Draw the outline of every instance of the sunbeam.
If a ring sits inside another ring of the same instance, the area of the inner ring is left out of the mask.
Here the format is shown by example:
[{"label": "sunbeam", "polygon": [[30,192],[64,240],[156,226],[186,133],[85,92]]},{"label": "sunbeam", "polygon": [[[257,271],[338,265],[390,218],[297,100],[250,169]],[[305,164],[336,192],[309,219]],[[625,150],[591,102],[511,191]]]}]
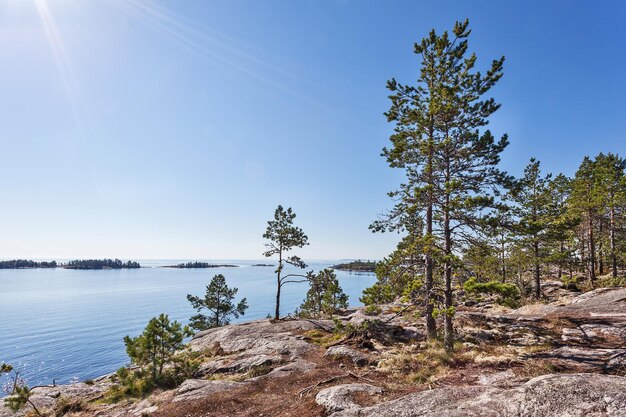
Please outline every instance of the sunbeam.
[{"label": "sunbeam", "polygon": [[[283,92],[300,99],[312,106],[358,124],[360,123],[343,113],[329,107],[312,98],[268,77],[264,76],[246,66],[227,56],[228,53],[234,54],[255,64],[263,66],[295,81],[304,82],[318,90],[326,88],[273,64],[269,63],[243,51],[235,46],[233,41],[224,36],[219,36],[214,33],[208,33],[182,20],[165,9],[139,0],[122,0],[117,2],[130,16],[175,41],[192,52],[211,59],[265,83]],[[210,43],[213,48],[208,47],[206,43]],[[340,95],[351,100],[349,96]],[[331,91],[332,94],[337,95],[337,93]]]},{"label": "sunbeam", "polygon": [[84,134],[87,127],[86,123],[85,110],[73,70],[55,21],[48,6],[47,0],[34,0],[36,7],[60,74],[68,97],[71,103],[73,113],[80,131]]}]

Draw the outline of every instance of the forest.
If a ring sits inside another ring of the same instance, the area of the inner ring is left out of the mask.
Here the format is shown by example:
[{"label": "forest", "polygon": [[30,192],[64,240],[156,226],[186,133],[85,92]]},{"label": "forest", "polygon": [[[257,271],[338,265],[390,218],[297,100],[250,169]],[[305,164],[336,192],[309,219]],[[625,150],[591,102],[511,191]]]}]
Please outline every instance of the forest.
[{"label": "forest", "polygon": [[237,267],[237,265],[225,264],[213,264],[205,262],[189,262],[185,263],[182,263],[174,265],[164,266],[168,268],[193,269],[216,268],[227,267]]},{"label": "forest", "polygon": [[90,259],[88,260],[74,260],[67,263],[63,265],[63,268],[68,269],[93,270],[98,269],[133,269],[141,267],[139,263],[134,261],[130,261],[124,262],[118,259],[110,260],[112,259],[104,259],[100,260]]},{"label": "forest", "polygon": [[332,269],[349,271],[360,272],[374,272],[376,268],[376,261],[367,261],[357,260],[352,262],[341,263],[331,266]]},{"label": "forest", "polygon": [[503,75],[505,57],[494,59],[484,73],[475,69],[476,55],[468,51],[469,26],[467,21],[456,23],[451,33],[431,33],[413,47],[420,61],[418,82],[414,85],[400,83],[392,78],[387,83],[391,104],[385,116],[394,127],[389,146],[381,152],[391,168],[403,170],[407,180],[390,194],[394,207],[380,215],[369,227],[375,232],[398,232],[403,236],[396,249],[377,265],[378,282],[364,293],[362,300],[367,304],[386,303],[402,295],[424,306],[427,330],[431,339],[437,336],[436,318],[442,317],[445,348],[451,351],[454,337],[453,320],[458,297],[474,293],[500,294],[501,302],[512,306],[542,297],[542,282],[551,279],[561,280],[567,286],[581,290],[624,284],[623,271],[626,261],[624,234],[626,222],[626,160],[611,152],[584,157],[573,177],[542,172],[540,161],[531,157],[521,177],[515,178],[500,168],[501,155],[510,142],[507,135],[496,138],[487,127],[490,117],[501,107],[489,93]]},{"label": "forest", "polygon": [[37,261],[20,259],[18,260],[14,260],[0,261],[0,269],[20,269],[43,268],[56,268],[58,265],[56,261],[40,261],[42,262]]}]

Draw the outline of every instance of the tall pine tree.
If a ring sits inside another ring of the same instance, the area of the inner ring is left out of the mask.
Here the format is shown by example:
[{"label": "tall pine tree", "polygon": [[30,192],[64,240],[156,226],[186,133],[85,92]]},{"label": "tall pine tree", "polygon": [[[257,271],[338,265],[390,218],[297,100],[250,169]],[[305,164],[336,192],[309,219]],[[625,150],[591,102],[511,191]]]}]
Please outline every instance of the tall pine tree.
[{"label": "tall pine tree", "polygon": [[386,218],[374,225],[383,228],[405,228],[408,216],[421,216],[424,220],[424,231],[421,246],[424,253],[426,320],[428,333],[432,337],[434,333],[433,304],[432,292],[435,263],[442,268],[444,280],[444,298],[445,348],[452,349],[453,333],[452,318],[454,310],[452,280],[458,252],[466,236],[479,227],[486,208],[494,206],[493,192],[506,177],[497,169],[500,152],[509,144],[506,135],[497,141],[489,131],[482,131],[489,118],[500,106],[494,99],[484,97],[502,76],[503,58],[493,61],[485,75],[475,70],[476,56],[468,53],[469,24],[467,20],[455,24],[451,35],[446,31],[439,35],[433,30],[419,43],[414,45],[414,52],[421,57],[420,75],[416,86],[401,85],[394,79],[388,82],[392,104],[387,114],[388,120],[396,123],[395,132],[391,137],[392,147],[384,149],[383,153],[392,167],[404,168],[408,180],[391,197],[398,197],[398,203]]}]

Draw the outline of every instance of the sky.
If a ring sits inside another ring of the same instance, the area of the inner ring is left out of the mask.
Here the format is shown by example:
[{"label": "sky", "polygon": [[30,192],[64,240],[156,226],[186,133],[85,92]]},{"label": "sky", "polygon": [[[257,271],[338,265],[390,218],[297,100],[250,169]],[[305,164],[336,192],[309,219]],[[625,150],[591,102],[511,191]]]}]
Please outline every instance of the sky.
[{"label": "sky", "polygon": [[311,245],[297,252],[306,259],[382,258],[394,248],[399,235],[370,233],[367,226],[392,204],[386,194],[401,183],[402,172],[389,168],[380,154],[393,128],[383,116],[389,105],[385,83],[391,76],[406,84],[416,80],[419,62],[411,46],[434,28],[443,32],[460,19],[471,19],[470,49],[477,54],[480,69],[505,54],[504,76],[491,93],[503,106],[491,119],[490,129],[498,136],[508,132],[511,143],[502,156],[502,168],[519,176],[531,156],[539,159],[545,171],[573,175],[583,156],[612,151],[626,157],[626,51],[624,29],[626,1],[495,1],[247,0],[0,0],[0,258],[261,259],[264,228],[279,203],[297,212],[296,224],[308,234]]}]

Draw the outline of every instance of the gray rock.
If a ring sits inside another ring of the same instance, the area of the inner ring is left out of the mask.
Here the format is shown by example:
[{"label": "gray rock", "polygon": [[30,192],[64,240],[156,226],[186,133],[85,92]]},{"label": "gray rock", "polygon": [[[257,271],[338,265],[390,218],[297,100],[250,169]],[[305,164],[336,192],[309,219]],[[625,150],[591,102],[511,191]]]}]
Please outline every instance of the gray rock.
[{"label": "gray rock", "polygon": [[211,394],[238,388],[248,385],[243,382],[239,382],[220,380],[211,380],[189,379],[184,382],[178,389],[173,401],[174,402],[193,400],[204,398]]},{"label": "gray rock", "polygon": [[317,329],[321,327],[332,329],[333,325],[332,321],[298,320],[289,320],[272,323],[268,320],[262,320],[242,324],[225,326],[201,332],[196,335],[189,344],[192,350],[199,351],[213,348],[217,343],[226,354],[246,351],[247,356],[260,355],[282,355],[292,360],[300,357],[314,346],[296,336],[291,332]]},{"label": "gray rock", "polygon": [[315,368],[317,364],[303,360],[298,360],[288,364],[274,369],[270,372],[265,375],[260,376],[248,379],[245,381],[254,381],[262,379],[271,378],[280,378],[288,376],[294,373],[298,373],[302,374],[307,372]]},{"label": "gray rock", "polygon": [[222,359],[205,363],[201,365],[198,371],[198,375],[207,375],[217,373],[246,372],[254,368],[279,363],[282,361],[282,357],[274,355],[272,356],[262,354],[249,356],[243,354],[231,360],[226,359]]},{"label": "gray rock", "polygon": [[315,400],[317,404],[323,406],[327,412],[337,412],[345,410],[356,409],[361,407],[353,401],[352,396],[354,393],[363,392],[371,395],[380,394],[384,391],[381,388],[367,384],[361,383],[357,383],[355,384],[346,384],[330,387],[322,390],[316,395]]},{"label": "gray rock", "polygon": [[[89,385],[81,382],[67,385],[46,386],[36,387],[32,389],[31,400],[40,411],[51,409],[55,407],[58,399],[61,398],[91,400],[99,397],[110,387],[111,383],[107,382],[98,383]],[[13,417],[25,415],[33,409],[30,405],[26,405],[16,413],[6,407],[0,398],[0,417]]]},{"label": "gray rock", "polygon": [[477,382],[481,385],[490,386],[500,386],[507,385],[511,382],[516,379],[516,374],[509,369],[508,370],[500,372],[479,375]]},{"label": "gray rock", "polygon": [[332,417],[480,417],[553,417],[557,416],[578,417],[626,417],[626,377],[591,374],[563,375],[547,375],[535,378],[520,387],[509,389],[502,389],[482,386],[466,387],[447,387],[407,395],[395,400],[364,408],[353,408],[332,414]]},{"label": "gray rock", "polygon": [[325,356],[340,358],[346,358],[353,362],[356,366],[364,366],[370,363],[369,356],[357,350],[344,345],[339,345],[335,346],[332,346],[328,348],[324,355]]},{"label": "gray rock", "polygon": [[552,362],[566,369],[581,372],[596,372],[600,373],[626,369],[626,349],[614,349],[592,348],[573,346],[564,346],[559,348],[534,355],[537,358],[548,359]]}]

